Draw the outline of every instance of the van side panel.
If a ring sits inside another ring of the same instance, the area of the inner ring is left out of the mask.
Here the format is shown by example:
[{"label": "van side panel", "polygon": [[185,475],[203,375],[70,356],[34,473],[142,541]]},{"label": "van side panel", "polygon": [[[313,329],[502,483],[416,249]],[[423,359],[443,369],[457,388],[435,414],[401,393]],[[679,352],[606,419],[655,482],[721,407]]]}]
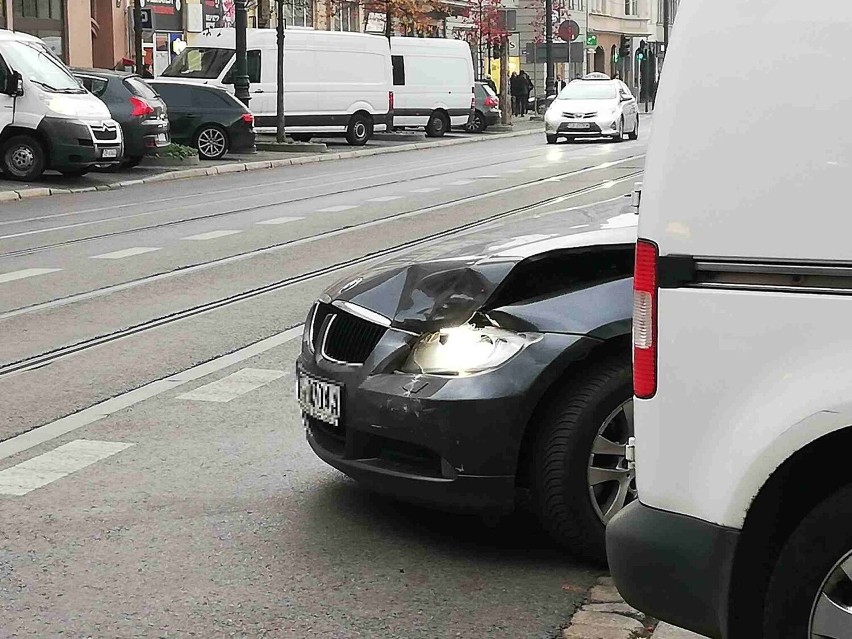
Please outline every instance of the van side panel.
[{"label": "van side panel", "polygon": [[741,528],[751,501],[774,470],[799,449],[831,432],[852,426],[852,411],[849,406],[852,372],[849,362],[852,351],[852,299],[846,296],[763,292],[717,291],[684,288],[659,290],[658,390],[655,399],[636,402],[637,476],[640,499],[646,505],[699,518],[731,528]]}]

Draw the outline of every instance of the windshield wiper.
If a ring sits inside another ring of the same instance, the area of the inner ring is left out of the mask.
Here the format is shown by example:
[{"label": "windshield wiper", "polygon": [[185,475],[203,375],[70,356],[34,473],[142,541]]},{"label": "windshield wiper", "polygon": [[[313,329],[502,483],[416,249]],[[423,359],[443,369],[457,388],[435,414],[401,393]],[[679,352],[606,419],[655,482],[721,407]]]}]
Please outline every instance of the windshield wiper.
[{"label": "windshield wiper", "polygon": [[49,84],[39,80],[31,79],[31,81],[41,86],[45,89],[51,92],[57,93],[70,94],[77,94],[84,93],[86,89],[80,88],[56,88]]}]

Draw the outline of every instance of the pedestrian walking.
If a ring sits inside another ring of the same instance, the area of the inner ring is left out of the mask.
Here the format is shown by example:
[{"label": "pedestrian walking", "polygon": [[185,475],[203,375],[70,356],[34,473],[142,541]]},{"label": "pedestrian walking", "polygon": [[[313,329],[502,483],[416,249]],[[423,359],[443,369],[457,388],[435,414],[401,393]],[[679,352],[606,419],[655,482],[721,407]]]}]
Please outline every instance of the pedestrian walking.
[{"label": "pedestrian walking", "polygon": [[529,99],[534,87],[533,82],[525,70],[521,70],[519,75],[522,86],[522,92],[520,109],[521,111],[520,115],[525,116],[529,107]]},{"label": "pedestrian walking", "polygon": [[512,72],[510,79],[510,90],[512,101],[512,112],[514,116],[520,116],[520,103],[523,89],[522,86],[522,81],[516,72]]}]

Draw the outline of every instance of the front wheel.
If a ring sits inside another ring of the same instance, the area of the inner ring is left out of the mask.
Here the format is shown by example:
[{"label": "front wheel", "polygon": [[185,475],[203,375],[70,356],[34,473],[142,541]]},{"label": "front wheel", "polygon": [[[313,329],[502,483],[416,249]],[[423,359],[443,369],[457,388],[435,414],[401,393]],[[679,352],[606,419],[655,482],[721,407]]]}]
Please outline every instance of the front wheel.
[{"label": "front wheel", "polygon": [[639,136],[639,116],[637,114],[633,131],[628,134],[628,138],[631,140],[637,140]]},{"label": "front wheel", "polygon": [[568,382],[543,414],[542,429],[537,440],[532,471],[534,496],[543,525],[553,538],[573,553],[596,562],[606,563],[605,536],[606,523],[636,497],[635,471],[628,467],[626,456],[628,440],[633,434],[632,364],[628,357],[603,359]]},{"label": "front wheel", "polygon": [[556,135],[547,134],[546,136],[547,144],[556,144],[558,140],[558,136]]},{"label": "front wheel", "polygon": [[360,114],[354,114],[351,119],[347,131],[346,138],[348,143],[352,146],[365,146],[372,136],[373,130],[373,123],[366,115]]},{"label": "front wheel", "polygon": [[38,179],[45,170],[46,162],[46,154],[40,142],[29,135],[17,135],[6,141],[2,148],[2,170],[11,179],[21,181],[28,181]]},{"label": "front wheel", "polygon": [[770,580],[764,607],[764,637],[800,637],[804,639],[847,639],[852,636],[852,486],[847,486],[821,503],[806,516],[790,537],[782,549]]},{"label": "front wheel", "polygon": [[433,112],[426,126],[426,133],[427,137],[443,137],[450,127],[450,123],[448,117],[444,114],[440,112]]},{"label": "front wheel", "polygon": [[217,125],[203,125],[196,134],[195,144],[201,158],[207,160],[217,160],[223,157],[227,152],[229,148],[229,144],[227,134],[222,128]]}]

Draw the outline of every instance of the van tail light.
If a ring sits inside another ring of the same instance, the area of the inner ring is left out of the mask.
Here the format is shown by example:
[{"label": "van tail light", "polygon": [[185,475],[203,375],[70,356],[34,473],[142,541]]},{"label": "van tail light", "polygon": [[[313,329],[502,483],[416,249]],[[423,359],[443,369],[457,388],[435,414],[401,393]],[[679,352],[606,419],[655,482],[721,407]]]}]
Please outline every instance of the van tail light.
[{"label": "van tail light", "polygon": [[155,110],[148,102],[141,98],[132,95],[129,100],[131,105],[131,117],[146,117],[155,113]]},{"label": "van tail light", "polygon": [[249,124],[253,124],[254,120],[254,117],[252,113],[243,113],[241,117],[244,122]]},{"label": "van tail light", "polygon": [[636,247],[634,281],[633,336],[633,368],[634,392],[637,398],[648,399],[655,395],[657,387],[657,314],[658,286],[658,247],[648,240],[639,240]]},{"label": "van tail light", "polygon": [[395,99],[394,92],[390,91],[388,96],[389,100],[389,110],[391,113],[394,109],[395,105]]}]

